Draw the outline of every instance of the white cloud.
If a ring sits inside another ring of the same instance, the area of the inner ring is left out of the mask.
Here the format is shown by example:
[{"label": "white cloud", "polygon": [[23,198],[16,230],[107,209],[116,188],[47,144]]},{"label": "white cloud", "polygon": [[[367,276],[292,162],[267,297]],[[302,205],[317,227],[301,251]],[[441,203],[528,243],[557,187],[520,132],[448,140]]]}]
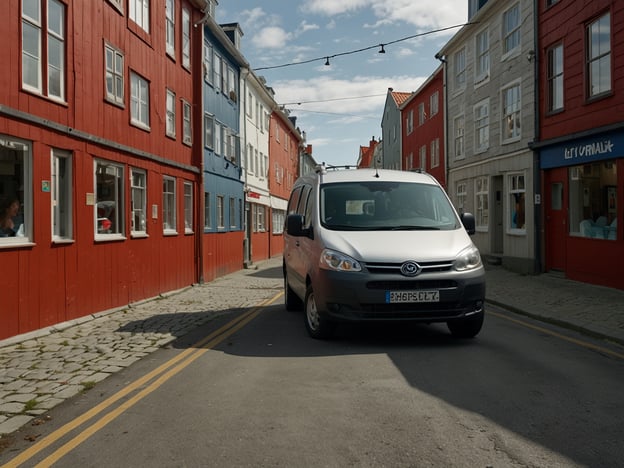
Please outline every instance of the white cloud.
[{"label": "white cloud", "polygon": [[292,38],[292,35],[280,27],[274,26],[270,26],[262,29],[252,38],[252,42],[256,47],[260,48],[277,49],[285,47],[290,39]]},{"label": "white cloud", "polygon": [[308,31],[320,29],[320,27],[316,24],[310,24],[305,20],[303,20],[300,24],[297,30],[297,35],[299,35]]}]

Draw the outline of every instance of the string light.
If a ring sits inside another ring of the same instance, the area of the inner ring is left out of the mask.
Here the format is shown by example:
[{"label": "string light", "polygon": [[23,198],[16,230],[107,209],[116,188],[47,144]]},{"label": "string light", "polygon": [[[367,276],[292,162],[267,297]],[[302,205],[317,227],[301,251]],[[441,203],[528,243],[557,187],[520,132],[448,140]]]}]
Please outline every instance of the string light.
[{"label": "string light", "polygon": [[348,51],[326,56],[319,57],[303,61],[287,63],[279,65],[255,68],[255,71],[283,68],[292,66],[306,64],[322,60],[325,60],[325,65],[330,66],[330,59],[342,56],[350,55],[366,51],[380,47],[379,53],[385,53],[385,46],[394,44],[416,38],[466,26],[469,25],[476,24],[479,22],[469,22],[467,23],[460,24],[416,34],[398,39],[384,44],[378,44],[359,49]]}]

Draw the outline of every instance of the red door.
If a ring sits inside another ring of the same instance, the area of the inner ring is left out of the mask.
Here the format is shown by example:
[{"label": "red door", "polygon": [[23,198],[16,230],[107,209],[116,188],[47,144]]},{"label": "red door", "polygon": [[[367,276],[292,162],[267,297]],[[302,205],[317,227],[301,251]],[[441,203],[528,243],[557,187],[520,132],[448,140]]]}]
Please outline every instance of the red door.
[{"label": "red door", "polygon": [[565,271],[566,267],[566,244],[568,236],[567,215],[568,208],[565,195],[568,189],[567,185],[567,168],[559,168],[546,171],[545,178],[545,190],[546,194],[545,205],[545,248],[546,270],[556,270]]}]

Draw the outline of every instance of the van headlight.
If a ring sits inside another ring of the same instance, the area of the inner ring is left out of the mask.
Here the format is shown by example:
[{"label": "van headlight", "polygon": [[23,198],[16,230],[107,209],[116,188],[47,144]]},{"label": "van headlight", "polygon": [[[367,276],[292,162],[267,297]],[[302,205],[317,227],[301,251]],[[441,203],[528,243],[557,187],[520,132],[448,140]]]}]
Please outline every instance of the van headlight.
[{"label": "van headlight", "polygon": [[463,250],[456,258],[454,262],[454,269],[458,271],[466,271],[478,268],[482,265],[480,254],[477,248],[474,245]]},{"label": "van headlight", "polygon": [[325,249],[321,252],[320,261],[320,268],[329,270],[340,271],[361,271],[361,266],[359,262],[351,257],[336,251]]}]

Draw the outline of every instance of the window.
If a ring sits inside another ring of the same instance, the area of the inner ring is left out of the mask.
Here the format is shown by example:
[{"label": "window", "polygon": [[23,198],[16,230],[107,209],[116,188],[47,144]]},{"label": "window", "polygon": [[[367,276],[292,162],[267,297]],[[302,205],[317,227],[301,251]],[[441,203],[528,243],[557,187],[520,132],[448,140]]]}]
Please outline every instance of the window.
[{"label": "window", "polygon": [[228,97],[235,102],[237,101],[237,87],[236,76],[233,68],[229,66],[227,67],[228,79]]},{"label": "window", "polygon": [[234,197],[230,197],[229,202],[229,216],[230,228],[233,229],[237,228],[236,206],[236,200]]},{"label": "window", "polygon": [[220,123],[216,122],[214,124],[214,150],[215,154],[220,155],[222,154],[222,127]]},{"label": "window", "polygon": [[464,132],[465,120],[463,115],[455,118],[454,121],[454,153],[455,159],[462,159],[465,157],[464,148]]},{"label": "window", "polygon": [[162,207],[163,211],[163,230],[165,234],[176,234],[176,182],[175,178],[164,176],[163,179],[163,203]]},{"label": "window", "polygon": [[130,208],[132,211],[131,230],[133,235],[147,235],[147,176],[144,170],[137,169],[130,169]]},{"label": "window", "polygon": [[204,144],[206,148],[213,149],[214,147],[214,116],[209,114],[205,114],[204,119],[204,133],[205,131],[204,140]]},{"label": "window", "polygon": [[467,193],[467,184],[464,182],[459,182],[456,186],[456,197],[457,203],[456,207],[460,214],[464,213],[466,205]]},{"label": "window", "polygon": [[176,101],[176,96],[174,92],[168,89],[166,91],[166,135],[175,138],[176,134],[176,111],[175,107]]},{"label": "window", "polygon": [[254,204],[252,205],[253,221],[253,232],[265,232],[266,230],[265,220],[266,212],[266,208],[264,205]]},{"label": "window", "polygon": [[483,231],[487,231],[490,211],[489,206],[490,195],[489,188],[489,179],[486,177],[478,177],[475,181],[475,206],[477,207],[476,220],[476,227],[481,229]]},{"label": "window", "polygon": [[224,210],[224,198],[222,195],[218,195],[220,196],[217,196],[217,228],[222,229],[226,228],[225,227]]},{"label": "window", "polygon": [[166,53],[175,58],[175,0],[166,0],[165,9],[165,19]]},{"label": "window", "polygon": [[503,39],[503,55],[509,54],[515,50],[519,50],[521,36],[520,35],[520,8],[518,3],[503,13],[503,29],[502,33]]},{"label": "window", "polygon": [[478,83],[483,81],[489,78],[490,69],[489,36],[489,31],[485,30],[477,34],[476,39],[476,53],[475,76],[475,82]]},{"label": "window", "polygon": [[418,112],[419,126],[423,125],[425,122],[427,115],[426,117],[425,104],[421,102],[418,106]]},{"label": "window", "polygon": [[185,7],[182,10],[182,64],[186,69],[190,68],[190,39],[190,15],[189,11]]},{"label": "window", "polygon": [[22,86],[26,89],[61,101],[65,100],[65,5],[57,0],[22,0]]},{"label": "window", "polygon": [[184,217],[185,233],[193,233],[193,184],[190,182],[184,182]]},{"label": "window", "polygon": [[204,229],[210,229],[212,228],[212,224],[211,201],[210,193],[205,191],[204,196]]},{"label": "window", "polygon": [[616,240],[617,236],[618,188],[617,160],[607,161],[569,167],[569,218],[570,234],[604,240]]},{"label": "window", "polygon": [[105,47],[105,65],[106,99],[115,104],[122,106],[124,105],[124,56],[122,52],[110,45],[106,44]]},{"label": "window", "polygon": [[108,0],[119,12],[123,13],[123,0]]},{"label": "window", "polygon": [[424,145],[420,147],[419,154],[419,167],[422,171],[426,171],[427,167],[426,163],[427,159],[427,147],[428,146]]},{"label": "window", "polygon": [[274,209],[272,212],[272,233],[278,235],[283,233],[285,221],[285,210],[280,210]]},{"label": "window", "polygon": [[213,54],[213,84],[217,89],[221,89],[221,76],[222,60],[220,56],[215,51]]},{"label": "window", "polygon": [[190,103],[186,101],[182,101],[183,113],[183,142],[190,145],[192,142],[191,117],[191,107]]},{"label": "window", "polygon": [[461,49],[461,50],[455,53],[453,61],[454,79],[454,89],[457,91],[462,90],[466,85],[466,53],[465,49]]},{"label": "window", "polygon": [[548,68],[547,72],[548,92],[548,111],[552,112],[563,109],[564,101],[564,86],[563,75],[564,71],[563,66],[563,45],[560,44],[553,47],[548,50]]},{"label": "window", "polygon": [[149,24],[150,4],[150,0],[129,0],[129,18],[147,33],[149,34],[150,30]]},{"label": "window", "polygon": [[509,176],[509,198],[510,208],[509,229],[525,231],[525,178],[524,174],[513,174]]},{"label": "window", "polygon": [[518,140],[521,136],[521,97],[520,82],[502,90],[502,107],[503,109],[502,124],[503,141]]},{"label": "window", "polygon": [[208,83],[213,84],[213,76],[214,72],[213,63],[213,46],[205,41],[204,46],[204,78]]},{"label": "window", "polygon": [[435,138],[437,139],[432,140],[430,146],[431,146],[430,153],[431,164],[430,165],[431,168],[438,167],[440,163],[440,156],[439,139]]},{"label": "window", "polygon": [[22,243],[29,241],[32,233],[32,170],[31,166],[32,160],[32,152],[30,144],[0,135],[0,209],[2,213],[9,211],[9,219],[0,219],[0,245]]},{"label": "window", "polygon": [[68,240],[73,238],[72,221],[72,158],[70,153],[53,148],[52,153],[51,182],[52,222],[52,232],[53,240]]},{"label": "window", "polygon": [[124,170],[123,166],[109,162],[100,160],[95,160],[95,202],[94,219],[96,239],[118,238],[123,236],[125,231],[124,191],[125,189],[124,180]]},{"label": "window", "polygon": [[475,141],[475,152],[481,152],[487,150],[489,146],[489,101],[485,100],[478,104],[474,108]]},{"label": "window", "polygon": [[589,25],[587,29],[587,66],[588,88],[588,94],[590,98],[606,93],[610,92],[611,88],[611,39],[610,14],[608,13]]},{"label": "window", "polygon": [[438,113],[439,109],[439,92],[437,91],[430,96],[430,117],[432,117]]},{"label": "window", "polygon": [[133,72],[130,73],[131,85],[131,121],[132,123],[145,128],[149,128],[149,86],[147,81]]}]

